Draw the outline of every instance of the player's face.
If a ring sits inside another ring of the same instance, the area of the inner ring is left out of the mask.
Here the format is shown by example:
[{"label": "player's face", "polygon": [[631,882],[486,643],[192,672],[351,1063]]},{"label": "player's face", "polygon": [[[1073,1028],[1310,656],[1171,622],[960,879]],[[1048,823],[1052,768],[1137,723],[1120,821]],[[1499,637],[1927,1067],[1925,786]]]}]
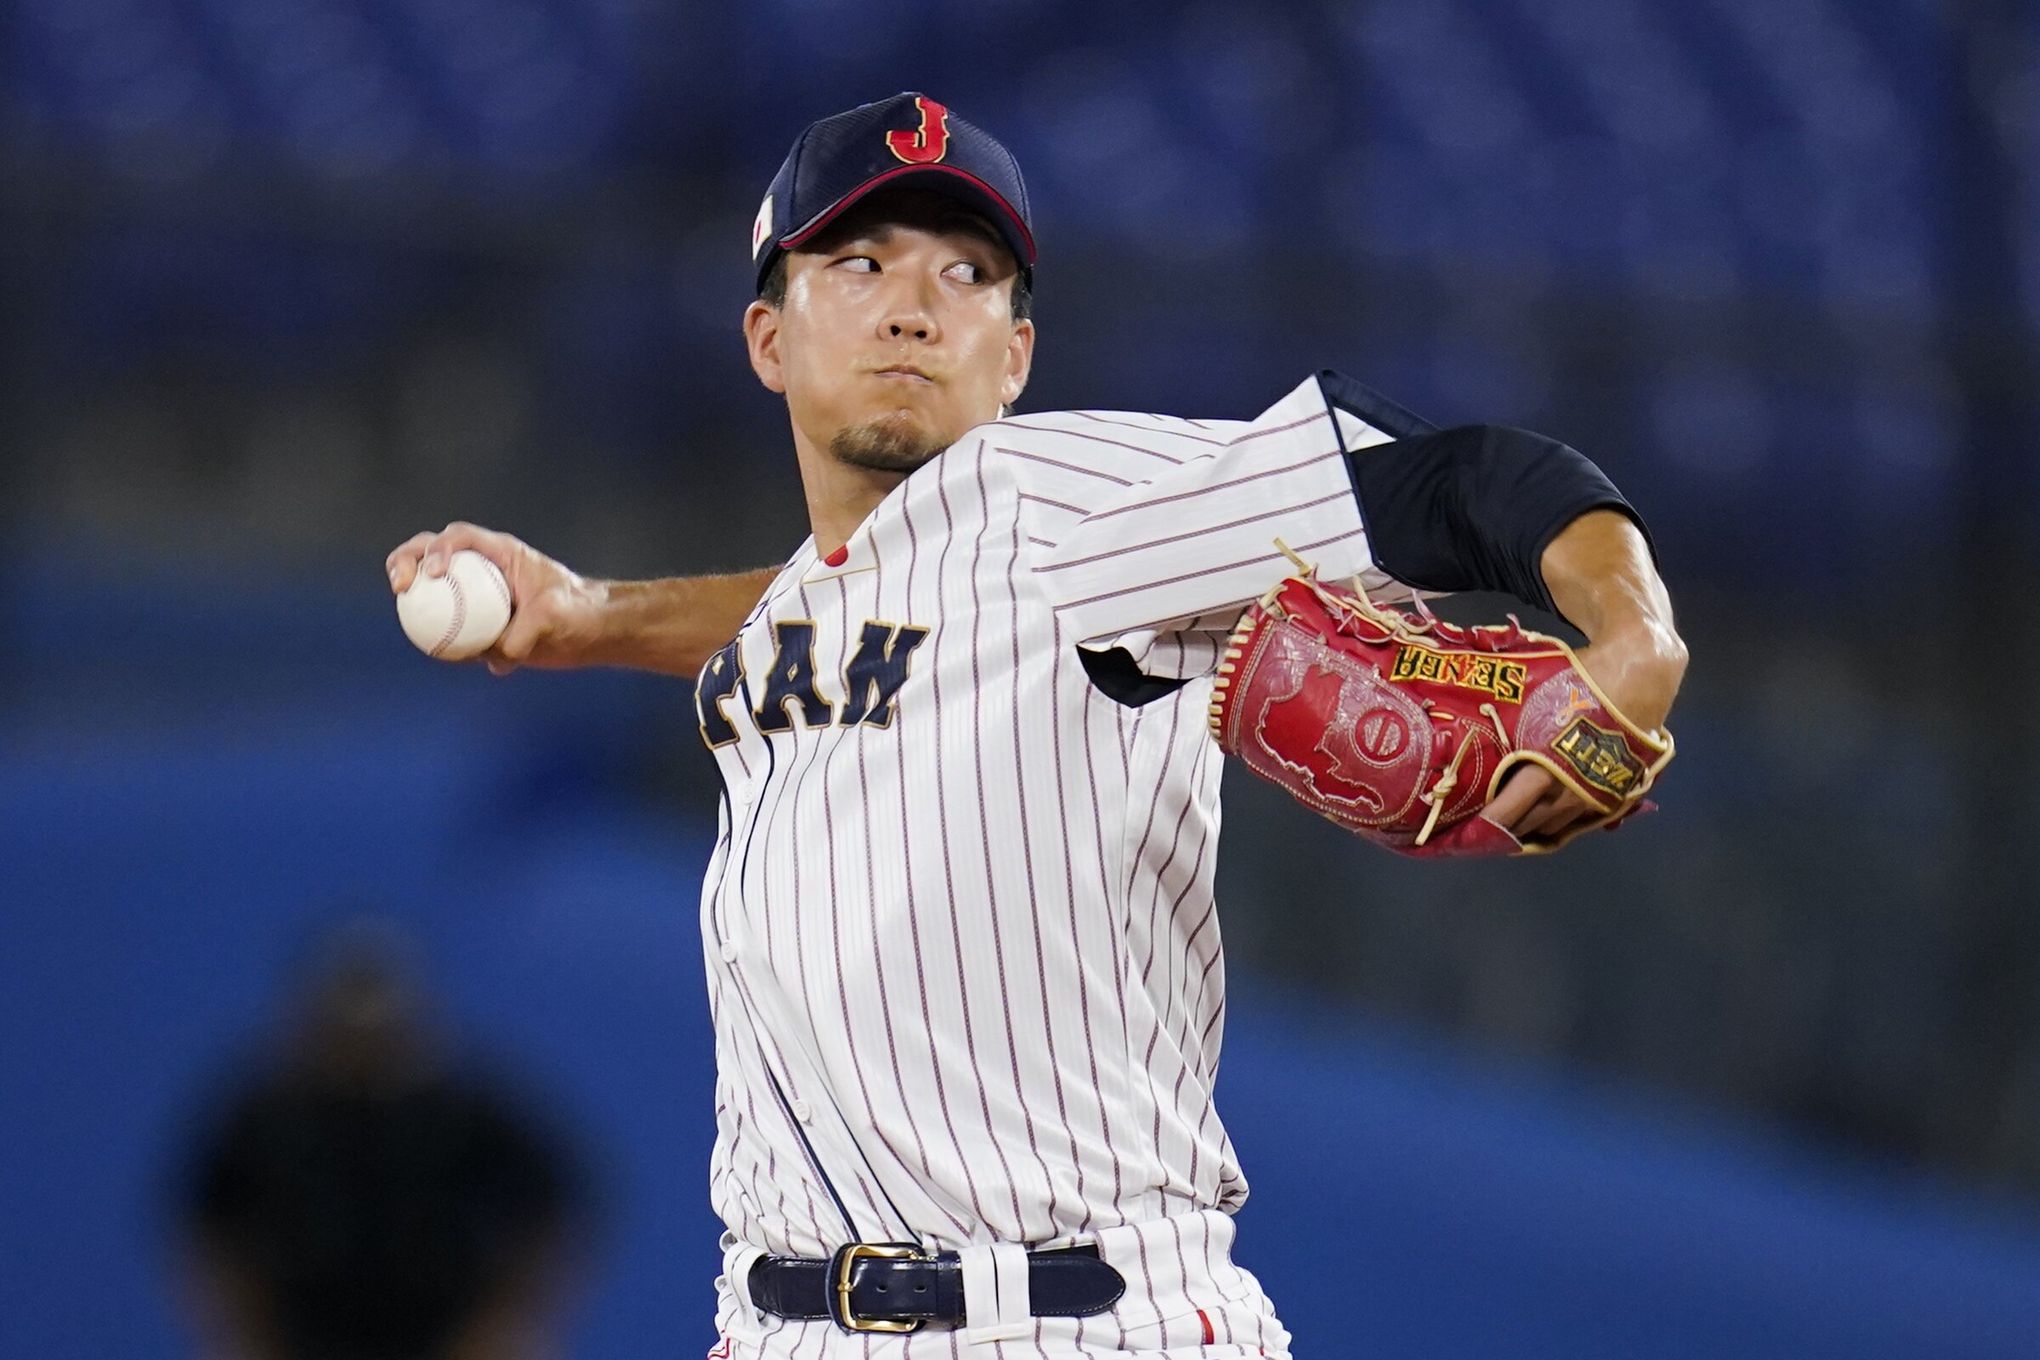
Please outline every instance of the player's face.
[{"label": "player's face", "polygon": [[1028,376],[1034,335],[1032,323],[1011,317],[1017,262],[989,225],[945,196],[912,190],[876,195],[853,209],[823,237],[788,255],[785,305],[753,304],[745,318],[753,365],[766,387],[785,394],[794,427],[810,445],[856,466],[891,472],[909,472],[1018,397]]}]

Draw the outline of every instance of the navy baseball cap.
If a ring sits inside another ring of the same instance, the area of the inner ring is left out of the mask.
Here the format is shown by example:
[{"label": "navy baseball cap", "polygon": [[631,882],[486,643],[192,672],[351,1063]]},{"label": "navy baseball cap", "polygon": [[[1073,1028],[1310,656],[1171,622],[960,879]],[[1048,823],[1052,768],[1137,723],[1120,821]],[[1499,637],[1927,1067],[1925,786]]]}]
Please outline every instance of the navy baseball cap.
[{"label": "navy baseball cap", "polygon": [[985,217],[999,232],[1023,270],[1031,272],[1036,255],[1024,183],[1013,155],[995,139],[933,99],[916,92],[906,92],[813,122],[797,139],[762,202],[752,230],[752,251],[759,288],[779,255],[814,236],[849,207],[876,189],[904,181],[954,197]]}]

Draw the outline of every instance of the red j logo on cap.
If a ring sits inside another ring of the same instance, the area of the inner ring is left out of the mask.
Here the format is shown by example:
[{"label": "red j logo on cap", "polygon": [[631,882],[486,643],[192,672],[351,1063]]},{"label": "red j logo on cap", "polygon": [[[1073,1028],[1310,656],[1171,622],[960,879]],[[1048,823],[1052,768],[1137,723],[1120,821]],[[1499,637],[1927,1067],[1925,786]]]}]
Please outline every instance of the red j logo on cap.
[{"label": "red j logo on cap", "polygon": [[896,130],[886,133],[886,144],[895,157],[908,164],[929,164],[940,162],[947,153],[949,135],[947,123],[948,111],[944,105],[925,97],[916,97],[915,103],[921,114],[920,126],[914,131]]}]

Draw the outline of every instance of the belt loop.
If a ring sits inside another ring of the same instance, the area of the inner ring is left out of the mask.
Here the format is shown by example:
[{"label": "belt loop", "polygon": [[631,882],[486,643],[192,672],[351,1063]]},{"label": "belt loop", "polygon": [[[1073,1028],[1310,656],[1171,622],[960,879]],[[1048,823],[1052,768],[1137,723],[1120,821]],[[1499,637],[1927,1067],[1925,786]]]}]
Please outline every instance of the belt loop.
[{"label": "belt loop", "polygon": [[1034,1331],[1029,1285],[1027,1248],[1014,1242],[962,1247],[959,1252],[965,1314],[964,1340],[973,1345],[1029,1337]]},{"label": "belt loop", "polygon": [[765,1249],[746,1243],[734,1243],[726,1250],[724,1270],[728,1285],[739,1307],[746,1330],[755,1330],[763,1321],[765,1314],[750,1292],[752,1266],[769,1253]]}]

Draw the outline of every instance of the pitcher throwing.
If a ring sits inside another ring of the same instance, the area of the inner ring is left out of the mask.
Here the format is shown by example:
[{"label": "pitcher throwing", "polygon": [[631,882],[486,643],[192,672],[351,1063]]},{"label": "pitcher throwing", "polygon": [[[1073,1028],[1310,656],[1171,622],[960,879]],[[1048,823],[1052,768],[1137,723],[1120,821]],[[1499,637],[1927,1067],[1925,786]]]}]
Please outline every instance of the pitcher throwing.
[{"label": "pitcher throwing", "polygon": [[[750,241],[758,291],[742,322],[753,370],[786,403],[813,535],[779,568],[747,575],[627,583],[585,579],[507,535],[463,524],[412,538],[388,559],[394,589],[471,547],[505,570],[517,605],[490,667],[622,664],[697,678],[698,721],[725,785],[700,909],[719,1068],[711,1196],[726,1225],[717,1353],[737,1357],[953,1357],[985,1342],[987,1356],[1288,1356],[1290,1341],[1261,1285],[1229,1257],[1246,1181],[1212,1101],[1225,1000],[1213,885],[1222,755],[1207,724],[1215,671],[1244,612],[1293,572],[1277,537],[1327,581],[1356,577],[1377,605],[1423,592],[1494,588],[1560,611],[1593,640],[1577,662],[1604,701],[1646,732],[1661,728],[1686,664],[1638,517],[1594,465],[1561,443],[1494,426],[1438,430],[1336,373],[1313,375],[1254,420],[1198,420],[1106,410],[1014,415],[1037,341],[1029,307],[1036,251],[1021,173],[1004,146],[933,99],[909,92],[819,121],[801,134],[761,205]],[[1479,814],[1508,849],[1552,844],[1595,810],[1544,767],[1526,762],[1496,781]]]}]

